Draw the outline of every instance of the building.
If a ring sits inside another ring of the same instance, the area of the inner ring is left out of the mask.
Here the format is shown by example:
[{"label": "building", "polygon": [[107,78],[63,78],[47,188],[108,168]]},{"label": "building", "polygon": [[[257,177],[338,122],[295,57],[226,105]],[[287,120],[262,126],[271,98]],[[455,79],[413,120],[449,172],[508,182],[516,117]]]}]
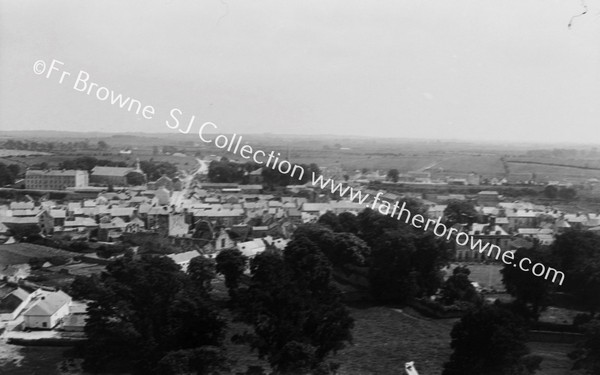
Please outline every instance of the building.
[{"label": "building", "polygon": [[176,264],[180,266],[183,272],[186,272],[191,260],[201,255],[198,251],[194,250],[186,252],[175,254],[171,254],[167,255],[167,257],[173,260]]},{"label": "building", "polygon": [[496,191],[479,191],[477,199],[478,205],[482,206],[493,207],[497,205],[500,201],[500,197],[498,192]]},{"label": "building", "polygon": [[32,304],[23,315],[25,327],[29,328],[46,329],[53,329],[63,318],[69,314],[69,306],[72,300],[70,296],[60,290],[56,292],[52,292],[44,293],[34,300]]},{"label": "building", "polygon": [[[510,244],[511,236],[492,220],[487,224],[481,224],[475,223],[467,232],[471,240],[464,245],[456,244],[455,260],[460,262],[465,261],[477,261],[496,260],[500,258],[504,252],[510,249]],[[481,241],[482,246],[485,250],[481,251],[477,244],[474,248],[470,247],[472,243],[476,244]],[[498,248],[490,252],[492,245]]]},{"label": "building", "polygon": [[127,167],[115,167],[97,166],[93,168],[90,180],[91,183],[104,185],[123,186],[127,185],[127,174],[136,171],[136,169]]},{"label": "building", "polygon": [[89,181],[88,172],[83,170],[26,170],[25,183],[26,189],[45,190],[64,190],[68,187],[74,187],[78,188],[83,187],[87,187]]},{"label": "building", "polygon": [[10,321],[16,319],[19,315],[26,307],[35,296],[37,296],[40,290],[31,293],[21,288],[18,288],[13,291],[4,297],[0,302],[0,321]]}]

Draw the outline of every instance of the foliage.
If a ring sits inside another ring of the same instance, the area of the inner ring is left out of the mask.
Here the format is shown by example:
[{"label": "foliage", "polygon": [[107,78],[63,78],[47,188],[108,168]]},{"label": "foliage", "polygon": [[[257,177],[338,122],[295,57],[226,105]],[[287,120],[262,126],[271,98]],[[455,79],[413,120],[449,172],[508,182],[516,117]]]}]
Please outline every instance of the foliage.
[{"label": "foliage", "polygon": [[199,257],[192,258],[188,266],[187,271],[189,278],[193,281],[196,286],[198,291],[207,296],[211,289],[211,283],[216,275],[216,264],[214,260],[203,256],[197,256]]},{"label": "foliage", "polygon": [[331,267],[329,262],[316,245],[306,237],[299,237],[290,242],[283,253],[276,251],[266,251],[256,256],[251,263],[252,278],[247,297],[247,308],[245,318],[254,328],[255,334],[252,338],[251,345],[258,350],[260,356],[267,358],[272,367],[280,374],[299,374],[318,373],[324,369],[324,362],[329,354],[344,347],[344,343],[351,340],[351,329],[354,323],[345,306],[341,303],[339,291],[331,284]]},{"label": "foliage", "polygon": [[208,177],[211,182],[222,183],[240,183],[244,175],[244,165],[229,161],[225,159],[220,161],[213,160],[209,165]]},{"label": "foliage", "polygon": [[73,299],[77,300],[94,299],[98,298],[98,294],[101,288],[100,279],[99,275],[93,274],[94,275],[87,276],[77,275],[71,284],[68,293]]},{"label": "foliage", "polygon": [[387,174],[387,178],[392,181],[395,182],[397,182],[399,178],[399,171],[396,169],[390,169]]},{"label": "foliage", "polygon": [[[506,263],[501,271],[503,277],[502,281],[506,287],[507,292],[516,298],[516,302],[523,304],[528,307],[533,318],[537,320],[541,311],[549,304],[549,294],[552,289],[552,284],[548,281],[529,272],[525,272]],[[517,264],[524,258],[529,258],[534,263],[549,264],[549,259],[544,254],[543,250],[537,246],[531,249],[526,249],[522,248],[517,250],[514,255],[513,264]]]},{"label": "foliage", "polygon": [[152,161],[140,161],[140,167],[141,169],[150,181],[154,181],[158,179],[164,175],[170,178],[174,178],[178,171],[177,165],[164,161],[160,162]]},{"label": "foliage", "polygon": [[544,195],[546,198],[553,199],[557,198],[558,194],[558,188],[555,186],[553,185],[549,185],[544,188]]},{"label": "foliage", "polygon": [[337,215],[332,212],[329,211],[324,214],[320,216],[317,222],[322,225],[326,226],[335,232],[339,232],[342,231],[341,225],[339,221],[338,215]]},{"label": "foliage", "polygon": [[416,279],[416,275],[412,268],[410,259],[417,250],[412,239],[412,235],[396,231],[389,231],[384,234],[379,241],[373,248],[369,276],[372,296],[378,301],[383,302],[404,302],[418,294],[418,288]]},{"label": "foliage", "polygon": [[125,177],[128,185],[137,186],[143,185],[147,182],[145,176],[137,172],[133,171],[128,173]]},{"label": "foliage", "polygon": [[462,375],[467,374],[490,375],[515,374],[527,374],[531,373],[526,365],[531,363],[522,359],[529,351],[526,345],[525,338],[526,331],[521,320],[509,311],[498,306],[490,305],[484,305],[467,313],[453,328],[451,334],[452,339],[451,346],[454,350],[449,360],[444,367],[443,375]]},{"label": "foliage", "polygon": [[452,305],[457,301],[461,301],[473,303],[477,303],[481,301],[480,297],[469,279],[470,271],[467,267],[459,267],[454,268],[453,273],[445,282],[441,290],[441,296],[442,302],[446,305]]},{"label": "foliage", "polygon": [[4,186],[6,185],[13,184],[15,180],[15,177],[5,164],[1,163],[0,164],[0,186]]},{"label": "foliage", "polygon": [[334,268],[343,268],[348,265],[363,266],[367,264],[371,251],[369,246],[361,239],[355,235],[350,233],[335,233],[328,227],[312,224],[304,224],[297,228],[294,234],[295,239],[305,238],[309,240],[319,247],[320,251],[328,258]]},{"label": "foliage", "polygon": [[107,160],[99,159],[89,156],[85,156],[74,159],[66,160],[59,162],[58,169],[77,170],[85,170],[90,171],[96,166],[126,167],[127,166],[125,162],[119,162]]},{"label": "foliage", "polygon": [[574,188],[570,187],[561,187],[558,191],[558,197],[568,201],[572,200],[577,196],[577,192]]},{"label": "foliage", "polygon": [[458,223],[463,224],[468,223],[473,221],[477,215],[477,212],[474,207],[473,203],[467,201],[457,200],[450,200],[447,205],[446,209],[444,211],[444,216],[447,226],[452,226]]},{"label": "foliage", "polygon": [[349,233],[358,234],[359,227],[358,222],[357,216],[352,213],[348,212],[343,212],[338,215],[338,219],[340,227],[340,231]]},{"label": "foliage", "polygon": [[217,272],[225,276],[225,284],[228,289],[231,296],[235,296],[243,273],[246,267],[247,259],[239,250],[235,248],[221,250],[216,258],[216,272]]},{"label": "foliage", "polygon": [[583,369],[586,374],[594,375],[600,373],[600,319],[597,318],[583,325],[584,331],[584,340],[578,344],[578,349],[569,355],[576,360],[574,367],[574,369]]},{"label": "foliage", "polygon": [[127,257],[121,258],[109,264],[101,277],[98,287],[93,287],[88,312],[88,318],[85,330],[88,340],[85,346],[84,367],[87,371],[105,371],[116,372],[123,371],[139,374],[153,374],[162,373],[157,365],[168,366],[177,355],[172,352],[189,351],[189,362],[196,368],[213,364],[215,357],[209,348],[221,345],[224,323],[208,299],[195,292],[190,280],[173,261],[166,257],[144,256],[137,261]]},{"label": "foliage", "polygon": [[296,164],[303,169],[304,173],[300,176],[300,169],[297,168],[292,178],[291,174],[293,169],[286,173],[281,173],[277,170],[269,168],[263,168],[262,173],[264,183],[270,186],[285,186],[290,185],[305,184],[311,180],[313,175],[315,176],[319,176],[321,172],[317,164],[313,163],[308,165],[304,164]]},{"label": "foliage", "polygon": [[565,273],[564,283],[561,287],[566,291],[574,295],[580,303],[587,307],[591,313],[595,313],[600,307],[600,236],[592,232],[572,230],[557,236],[555,241],[551,247],[552,261],[557,268]]}]

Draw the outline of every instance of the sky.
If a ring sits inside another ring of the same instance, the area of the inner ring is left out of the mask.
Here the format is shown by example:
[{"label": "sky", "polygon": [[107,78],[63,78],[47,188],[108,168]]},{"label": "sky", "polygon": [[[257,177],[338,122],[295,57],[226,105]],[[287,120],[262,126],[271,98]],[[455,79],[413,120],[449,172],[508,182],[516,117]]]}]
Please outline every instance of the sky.
[{"label": "sky", "polygon": [[[375,137],[534,142],[600,142],[600,0],[380,0],[376,1],[338,0],[238,0],[158,1],[0,0],[0,130],[52,130],[122,132],[174,132],[166,124],[174,107],[182,128],[195,115],[194,130],[203,122],[215,123],[219,133],[332,134]],[[89,81],[156,109],[150,120],[101,99],[73,89],[80,70],[89,74]],[[47,68],[54,59],[65,64],[59,67],[71,74],[60,84],[58,71],[49,76],[34,74],[33,65],[43,59]],[[569,21],[584,10],[585,4],[588,13]]]}]

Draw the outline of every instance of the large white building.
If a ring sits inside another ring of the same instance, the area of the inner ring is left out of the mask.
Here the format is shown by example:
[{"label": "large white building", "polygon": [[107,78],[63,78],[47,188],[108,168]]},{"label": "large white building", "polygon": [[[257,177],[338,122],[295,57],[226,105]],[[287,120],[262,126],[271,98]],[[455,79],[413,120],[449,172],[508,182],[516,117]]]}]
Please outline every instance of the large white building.
[{"label": "large white building", "polygon": [[23,315],[24,319],[25,327],[37,329],[53,329],[69,312],[69,306],[72,300],[70,296],[61,291],[44,293],[38,296],[29,308]]},{"label": "large white building", "polygon": [[25,183],[27,189],[46,190],[64,190],[68,187],[84,187],[88,186],[89,179],[88,172],[83,170],[26,170]]}]

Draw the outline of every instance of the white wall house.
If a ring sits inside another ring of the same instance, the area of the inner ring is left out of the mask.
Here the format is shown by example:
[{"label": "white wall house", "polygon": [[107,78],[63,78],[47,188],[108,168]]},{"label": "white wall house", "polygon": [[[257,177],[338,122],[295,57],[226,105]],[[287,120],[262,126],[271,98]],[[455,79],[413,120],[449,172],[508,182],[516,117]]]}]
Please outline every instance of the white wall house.
[{"label": "white wall house", "polygon": [[44,293],[43,293],[34,300],[30,308],[23,314],[25,327],[37,329],[53,329],[69,312],[69,306],[72,300],[70,296],[61,291]]}]

